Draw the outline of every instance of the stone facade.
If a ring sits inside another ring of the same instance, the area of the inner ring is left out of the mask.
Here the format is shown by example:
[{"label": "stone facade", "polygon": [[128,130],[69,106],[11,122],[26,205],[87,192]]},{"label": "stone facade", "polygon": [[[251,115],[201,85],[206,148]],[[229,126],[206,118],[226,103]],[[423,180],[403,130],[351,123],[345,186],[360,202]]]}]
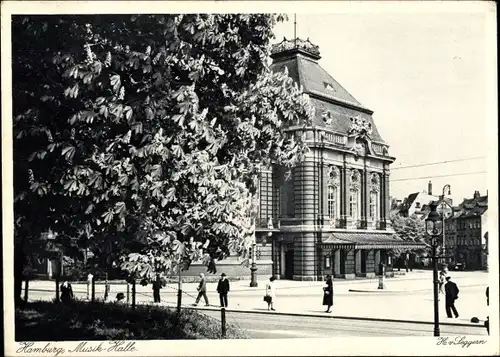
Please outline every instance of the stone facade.
[{"label": "stone facade", "polygon": [[283,167],[275,167],[262,171],[260,189],[260,209],[257,230],[257,240],[267,239],[271,243],[273,274],[283,279],[306,280],[322,280],[327,273],[342,278],[353,278],[357,276],[372,277],[379,273],[379,262],[385,263],[391,271],[392,261],[388,251],[396,246],[411,249],[411,244],[397,240],[389,224],[390,198],[390,165],[395,159],[388,154],[388,146],[381,137],[372,118],[373,111],[364,107],[324,70],[318,65],[319,49],[308,41],[285,41],[273,48],[273,70],[282,71],[285,67],[293,80],[303,87],[317,110],[312,126],[289,126],[287,130],[302,136],[310,149],[303,159],[292,169],[290,177],[286,181]]},{"label": "stone facade", "polygon": [[462,203],[454,209],[453,217],[447,220],[445,225],[447,254],[446,255],[451,257],[452,262],[465,264],[465,269],[472,270],[486,270],[488,267],[488,246],[487,242],[488,232],[487,222],[488,212],[488,196],[481,196],[477,190],[472,199],[464,199]]}]

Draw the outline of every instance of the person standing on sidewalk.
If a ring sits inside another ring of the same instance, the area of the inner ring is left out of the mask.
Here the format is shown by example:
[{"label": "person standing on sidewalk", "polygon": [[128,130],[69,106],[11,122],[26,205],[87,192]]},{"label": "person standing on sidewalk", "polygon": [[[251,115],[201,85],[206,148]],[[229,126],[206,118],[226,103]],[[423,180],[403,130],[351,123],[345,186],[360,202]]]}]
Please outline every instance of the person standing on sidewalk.
[{"label": "person standing on sidewalk", "polygon": [[274,281],[277,279],[273,276],[271,276],[269,281],[267,285],[266,286],[266,295],[268,306],[268,311],[270,310],[275,311],[274,307],[274,303],[276,298],[276,287]]},{"label": "person standing on sidewalk", "polygon": [[223,307],[227,308],[228,304],[228,293],[230,290],[230,285],[225,273],[221,273],[221,279],[219,280],[217,288],[217,292],[219,293],[220,303],[221,307]]},{"label": "person standing on sidewalk", "polygon": [[74,296],[71,284],[67,281],[64,281],[60,288],[61,293],[60,298],[62,302],[66,303],[72,300]]},{"label": "person standing on sidewalk", "polygon": [[202,297],[203,297],[205,302],[205,306],[209,306],[209,301],[206,292],[207,290],[205,277],[203,273],[199,273],[200,279],[201,279],[197,288],[198,292],[198,295],[193,305],[196,306],[199,302],[201,298]]},{"label": "person standing on sidewalk", "polygon": [[153,293],[154,301],[155,303],[159,303],[161,302],[160,295],[160,290],[162,286],[160,277],[158,275],[153,283]]},{"label": "person standing on sidewalk", "polygon": [[447,315],[448,318],[452,318],[452,311],[456,318],[460,317],[455,306],[455,300],[459,298],[458,297],[459,290],[457,286],[454,282],[451,281],[451,277],[447,276],[446,278],[445,291],[445,307]]},{"label": "person standing on sidewalk", "polygon": [[330,313],[331,311],[331,307],[333,304],[333,284],[332,277],[331,275],[327,275],[326,280],[326,286],[322,289],[324,290],[323,299],[323,306],[327,306],[327,310],[324,312]]}]

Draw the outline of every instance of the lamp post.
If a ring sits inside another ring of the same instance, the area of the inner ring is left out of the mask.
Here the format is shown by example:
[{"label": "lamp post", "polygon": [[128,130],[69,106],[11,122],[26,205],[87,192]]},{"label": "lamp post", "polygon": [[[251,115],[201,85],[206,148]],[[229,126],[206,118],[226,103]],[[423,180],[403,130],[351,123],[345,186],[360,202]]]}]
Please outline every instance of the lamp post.
[{"label": "lamp post", "polygon": [[436,250],[439,244],[439,237],[443,232],[443,222],[440,216],[436,211],[437,203],[431,203],[431,210],[428,216],[425,221],[426,232],[431,238],[432,251],[433,271],[433,285],[434,307],[434,336],[440,336],[439,321],[438,291],[438,271],[437,262],[438,258],[436,254]]},{"label": "lamp post", "polygon": [[255,222],[255,218],[254,220],[254,227],[253,232],[252,249],[251,256],[252,262],[250,270],[251,270],[251,278],[250,287],[257,287],[258,285],[256,278],[256,272],[258,268],[257,269],[256,262],[256,243]]},{"label": "lamp post", "polygon": [[442,243],[442,247],[443,263],[446,264],[446,251],[445,230],[445,219],[446,217],[445,212],[446,204],[444,200],[445,196],[446,190],[448,195],[451,195],[451,187],[448,183],[443,187],[442,194],[442,218],[443,224]]}]

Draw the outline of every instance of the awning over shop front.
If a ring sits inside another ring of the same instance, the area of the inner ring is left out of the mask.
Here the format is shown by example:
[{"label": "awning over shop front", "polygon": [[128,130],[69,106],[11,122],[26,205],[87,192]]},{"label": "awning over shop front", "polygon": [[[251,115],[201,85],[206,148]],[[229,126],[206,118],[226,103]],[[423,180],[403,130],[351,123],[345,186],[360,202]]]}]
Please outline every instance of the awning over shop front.
[{"label": "awning over shop front", "polygon": [[320,247],[324,249],[403,249],[422,249],[426,247],[423,243],[405,241],[400,239],[392,233],[354,232],[334,232],[320,243]]}]

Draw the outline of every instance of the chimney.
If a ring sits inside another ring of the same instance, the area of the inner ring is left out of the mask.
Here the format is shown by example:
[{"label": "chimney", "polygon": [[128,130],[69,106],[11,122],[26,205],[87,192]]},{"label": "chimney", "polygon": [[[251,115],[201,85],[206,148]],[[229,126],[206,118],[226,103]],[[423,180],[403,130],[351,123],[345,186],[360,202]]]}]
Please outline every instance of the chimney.
[{"label": "chimney", "polygon": [[428,195],[432,195],[432,183],[433,182],[429,181],[428,186]]},{"label": "chimney", "polygon": [[475,191],[474,194],[473,198],[474,197],[476,199],[480,197],[480,195],[479,191]]}]

